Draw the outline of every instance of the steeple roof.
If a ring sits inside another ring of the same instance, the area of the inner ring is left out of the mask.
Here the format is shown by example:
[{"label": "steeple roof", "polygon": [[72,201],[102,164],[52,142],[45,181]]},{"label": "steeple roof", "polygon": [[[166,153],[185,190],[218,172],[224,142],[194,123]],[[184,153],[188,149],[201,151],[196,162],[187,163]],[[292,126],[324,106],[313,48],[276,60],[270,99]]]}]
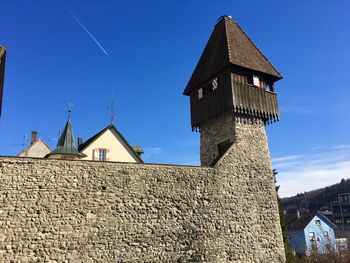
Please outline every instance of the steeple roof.
[{"label": "steeple roof", "polygon": [[0,46],[0,116],[1,114],[2,109],[2,105],[3,87],[5,71],[6,55],[6,48],[2,46]]},{"label": "steeple roof", "polygon": [[219,20],[214,29],[195,69],[184,91],[184,95],[189,95],[191,91],[220,71],[226,67],[232,65],[243,67],[269,75],[277,80],[282,78],[281,74],[273,66],[241,28],[231,17],[225,16]]},{"label": "steeple roof", "polygon": [[61,135],[58,142],[56,147],[49,155],[59,154],[64,155],[81,156],[85,156],[79,152],[76,147],[74,141],[73,133],[71,124],[70,119],[69,117]]}]

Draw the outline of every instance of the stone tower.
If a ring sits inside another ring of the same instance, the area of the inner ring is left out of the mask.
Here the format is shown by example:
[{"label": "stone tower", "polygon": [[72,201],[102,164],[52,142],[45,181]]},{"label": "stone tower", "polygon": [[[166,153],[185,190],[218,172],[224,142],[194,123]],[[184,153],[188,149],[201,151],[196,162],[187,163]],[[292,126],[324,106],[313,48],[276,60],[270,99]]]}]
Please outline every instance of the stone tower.
[{"label": "stone tower", "polygon": [[190,96],[191,110],[191,124],[193,130],[200,130],[201,136],[200,153],[202,166],[212,166],[235,141],[237,136],[237,123],[253,123],[263,125],[268,122],[278,120],[279,114],[276,94],[274,88],[274,83],[282,77],[235,21],[231,17],[223,16],[219,20],[184,91],[184,95]]},{"label": "stone tower", "polygon": [[[277,199],[270,157],[265,129],[265,124],[278,120],[279,113],[274,83],[283,77],[272,65],[232,18],[225,16],[219,19],[184,92],[185,95],[190,96],[192,130],[200,130],[200,157],[202,166],[213,166],[218,172],[216,180],[218,184],[217,205],[218,214],[211,213],[211,219],[218,217],[218,222],[223,221],[227,230],[221,232],[221,245],[230,244],[221,257],[230,262],[285,262],[284,250],[278,210]],[[224,218],[220,218],[221,213],[227,214]]]}]

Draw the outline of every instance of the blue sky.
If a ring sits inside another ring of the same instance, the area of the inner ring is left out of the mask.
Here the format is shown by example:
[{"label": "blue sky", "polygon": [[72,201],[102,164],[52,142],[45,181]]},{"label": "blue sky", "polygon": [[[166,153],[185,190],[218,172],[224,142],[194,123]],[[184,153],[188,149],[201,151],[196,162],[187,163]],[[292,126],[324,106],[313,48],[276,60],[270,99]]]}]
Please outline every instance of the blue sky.
[{"label": "blue sky", "polygon": [[[334,183],[350,176],[350,88],[350,48],[350,21],[348,17],[349,1],[279,1],[275,0],[257,1],[118,1],[106,0],[72,1],[38,0],[34,1],[2,0],[1,7],[3,11],[0,17],[0,45],[5,45],[8,49],[3,111],[0,121],[0,155],[15,155],[21,150],[23,141],[28,146],[31,130],[37,130],[40,137],[53,147],[57,142],[58,130],[63,128],[67,117],[67,102],[73,103],[72,120],[75,137],[80,136],[86,139],[109,124],[109,112],[107,108],[113,93],[116,101],[117,117],[114,123],[131,144],[140,145],[145,150],[144,159],[148,162],[186,164],[199,164],[199,134],[190,130],[189,99],[181,94],[220,15],[227,14],[234,18],[285,77],[276,84],[281,112],[281,122],[267,127],[270,149],[274,167],[279,170],[280,195],[286,196]],[[103,48],[104,52],[62,5],[67,7],[86,28]]]}]

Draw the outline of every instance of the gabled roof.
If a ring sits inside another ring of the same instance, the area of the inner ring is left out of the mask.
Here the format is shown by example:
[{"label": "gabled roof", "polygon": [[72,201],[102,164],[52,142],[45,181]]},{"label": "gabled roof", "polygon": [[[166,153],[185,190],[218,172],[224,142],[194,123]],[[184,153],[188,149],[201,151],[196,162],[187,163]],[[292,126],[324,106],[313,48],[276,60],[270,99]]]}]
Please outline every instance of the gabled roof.
[{"label": "gabled roof", "polygon": [[51,148],[49,147],[45,141],[40,138],[38,138],[40,139],[31,144],[20,152],[17,156],[21,156],[24,153],[30,151],[30,149],[34,147],[38,144],[40,143],[40,144],[44,145],[47,149],[47,150],[51,152]]},{"label": "gabled roof", "polygon": [[67,122],[61,135],[56,147],[49,155],[59,154],[66,155],[80,156],[84,156],[83,154],[79,153],[79,152],[76,147],[74,141],[73,133],[71,125],[70,118],[68,118]]},{"label": "gabled roof", "polygon": [[78,146],[78,150],[81,152],[85,149],[95,141],[103,134],[108,130],[112,130],[118,135],[128,148],[135,156],[139,161],[143,163],[143,161],[135,150],[127,141],[113,124],[112,124],[110,125],[109,125],[105,128],[90,138],[85,142],[82,144]]},{"label": "gabled roof", "polygon": [[277,80],[282,78],[281,74],[280,74],[245,33],[239,25],[230,17],[224,15],[216,25],[203,52],[197,65],[184,91],[184,95],[189,95],[191,91],[210,78],[228,66],[234,65],[260,72],[268,75]]},{"label": "gabled roof", "polygon": [[315,216],[317,216],[325,222],[329,224],[334,228],[336,227],[329,219],[320,213],[300,212],[300,218],[298,218],[296,213],[288,214],[285,215],[285,221],[287,225],[287,229],[290,230],[303,230],[311,221]]},{"label": "gabled roof", "polygon": [[5,72],[6,54],[6,48],[2,46],[0,46],[0,116],[1,114],[2,110],[2,106],[3,88],[4,78]]}]

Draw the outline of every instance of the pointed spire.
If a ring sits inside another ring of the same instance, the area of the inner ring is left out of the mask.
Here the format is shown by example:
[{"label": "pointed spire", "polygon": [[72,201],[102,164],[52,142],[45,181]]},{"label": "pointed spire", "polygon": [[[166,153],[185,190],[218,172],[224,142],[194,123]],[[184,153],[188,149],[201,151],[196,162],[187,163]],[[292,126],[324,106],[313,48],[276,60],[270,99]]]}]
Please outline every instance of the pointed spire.
[{"label": "pointed spire", "polygon": [[3,89],[4,81],[5,71],[6,53],[6,48],[2,46],[0,46],[0,114],[1,116],[2,106]]},{"label": "pointed spire", "polygon": [[234,65],[245,68],[264,73],[277,80],[282,78],[281,74],[276,70],[273,66],[241,28],[230,16],[221,16],[218,20],[196,67],[184,91],[184,95],[189,95],[191,91],[209,79],[214,75],[231,65]]},{"label": "pointed spire", "polygon": [[66,124],[60,137],[56,147],[49,155],[49,156],[56,155],[61,155],[67,158],[79,158],[84,156],[83,154],[78,151],[75,145],[71,122],[70,119],[70,109],[68,112],[68,119]]}]

